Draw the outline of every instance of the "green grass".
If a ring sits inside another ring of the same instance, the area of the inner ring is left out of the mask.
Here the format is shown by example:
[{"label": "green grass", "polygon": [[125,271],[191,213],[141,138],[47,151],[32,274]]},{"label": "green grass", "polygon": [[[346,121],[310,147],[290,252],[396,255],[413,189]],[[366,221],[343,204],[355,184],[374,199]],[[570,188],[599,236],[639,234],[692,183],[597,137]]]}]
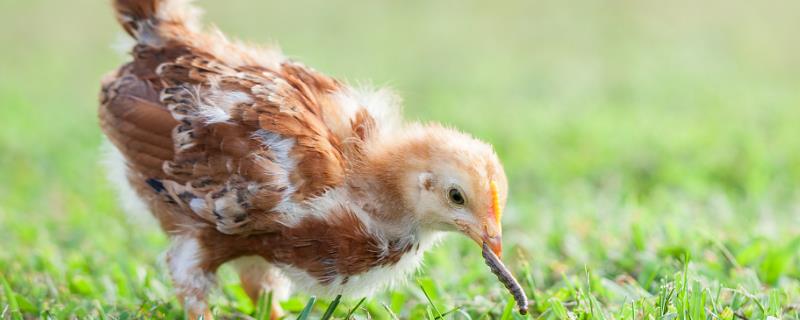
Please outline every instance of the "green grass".
[{"label": "green grass", "polygon": [[[798,2],[789,0],[751,1],[506,1],[494,4],[483,1],[338,2],[311,0],[273,2],[239,1],[205,1],[209,21],[217,23],[228,33],[257,42],[278,41],[287,53],[322,71],[356,82],[367,79],[396,88],[404,98],[407,118],[446,122],[493,143],[505,164],[512,186],[504,233],[505,259],[531,298],[531,319],[727,319],[800,318],[800,54]],[[101,135],[94,119],[99,77],[126,59],[110,48],[120,34],[104,1],[7,0],[0,3],[0,278],[0,319],[39,318],[171,318],[183,315],[159,258],[167,240],[155,227],[129,222],[121,211],[99,164]],[[483,264],[478,246],[455,234],[425,257],[425,267],[406,285],[359,302],[362,297],[343,297],[332,317],[376,318],[519,319],[508,295]],[[267,317],[266,302],[252,306],[229,268],[222,268],[220,289],[212,296],[215,314],[225,317]],[[295,319],[310,300],[299,294],[283,304]],[[312,305],[309,318],[320,318],[332,302],[321,299]]]}]

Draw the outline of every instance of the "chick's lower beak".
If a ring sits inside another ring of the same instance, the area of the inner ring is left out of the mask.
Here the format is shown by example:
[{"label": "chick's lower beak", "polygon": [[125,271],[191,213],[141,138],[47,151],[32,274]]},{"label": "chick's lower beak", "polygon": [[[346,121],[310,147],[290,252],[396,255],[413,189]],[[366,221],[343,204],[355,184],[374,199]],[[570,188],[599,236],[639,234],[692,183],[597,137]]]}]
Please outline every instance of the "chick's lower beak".
[{"label": "chick's lower beak", "polygon": [[480,246],[482,247],[485,242],[488,246],[498,257],[501,256],[502,250],[502,238],[499,230],[489,230],[488,228],[484,227],[482,231],[478,231],[473,228],[468,228],[465,232],[468,236]]}]

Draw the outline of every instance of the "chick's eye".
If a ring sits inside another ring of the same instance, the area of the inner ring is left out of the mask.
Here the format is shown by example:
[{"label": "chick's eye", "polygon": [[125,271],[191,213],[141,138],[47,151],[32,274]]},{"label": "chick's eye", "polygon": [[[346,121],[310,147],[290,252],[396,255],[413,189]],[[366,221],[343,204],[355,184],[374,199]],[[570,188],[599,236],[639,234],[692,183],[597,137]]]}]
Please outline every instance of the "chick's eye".
[{"label": "chick's eye", "polygon": [[454,204],[458,205],[462,205],[465,203],[465,199],[462,193],[459,189],[455,188],[450,188],[448,191],[448,197],[450,201]]}]

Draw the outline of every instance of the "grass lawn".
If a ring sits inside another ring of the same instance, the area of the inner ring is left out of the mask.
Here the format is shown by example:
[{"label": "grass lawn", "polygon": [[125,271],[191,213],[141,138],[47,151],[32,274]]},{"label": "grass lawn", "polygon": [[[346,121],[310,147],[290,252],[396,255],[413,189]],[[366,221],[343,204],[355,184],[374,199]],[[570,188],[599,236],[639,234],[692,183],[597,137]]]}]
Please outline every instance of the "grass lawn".
[{"label": "grass lawn", "polygon": [[[405,99],[407,118],[445,122],[493,143],[507,168],[511,187],[504,232],[505,260],[532,299],[531,319],[800,319],[800,40],[800,2],[788,0],[746,1],[556,1],[326,1],[201,1],[207,17],[231,35],[257,42],[278,41],[288,54],[322,71],[350,81],[392,85]],[[101,164],[101,136],[95,116],[100,76],[127,59],[112,48],[124,38],[106,1],[6,0],[0,2],[0,319],[171,318],[183,316],[160,258],[168,240],[146,218],[130,219],[121,210]],[[424,267],[405,285],[369,298],[354,309],[361,297],[344,297],[333,317],[344,318],[351,309],[357,319],[436,318],[440,312],[448,319],[518,319],[509,296],[483,263],[479,248],[463,236],[453,235],[426,256]],[[212,297],[215,313],[224,318],[262,317],[264,312],[249,302],[230,268],[220,270],[220,288]],[[298,294],[283,304],[294,320],[310,298]],[[310,318],[320,318],[330,301],[315,303]]]}]

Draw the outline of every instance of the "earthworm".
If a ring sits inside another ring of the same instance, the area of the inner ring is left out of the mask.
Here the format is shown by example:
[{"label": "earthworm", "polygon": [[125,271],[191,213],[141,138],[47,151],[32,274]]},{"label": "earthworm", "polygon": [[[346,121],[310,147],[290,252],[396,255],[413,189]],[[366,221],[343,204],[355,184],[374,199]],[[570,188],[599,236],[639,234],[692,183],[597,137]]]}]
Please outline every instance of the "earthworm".
[{"label": "earthworm", "polygon": [[507,289],[512,295],[515,300],[521,315],[527,314],[528,308],[528,301],[527,296],[518,282],[497,256],[491,250],[485,242],[483,244],[482,252],[486,265],[490,268],[492,273],[496,275],[498,279]]}]

